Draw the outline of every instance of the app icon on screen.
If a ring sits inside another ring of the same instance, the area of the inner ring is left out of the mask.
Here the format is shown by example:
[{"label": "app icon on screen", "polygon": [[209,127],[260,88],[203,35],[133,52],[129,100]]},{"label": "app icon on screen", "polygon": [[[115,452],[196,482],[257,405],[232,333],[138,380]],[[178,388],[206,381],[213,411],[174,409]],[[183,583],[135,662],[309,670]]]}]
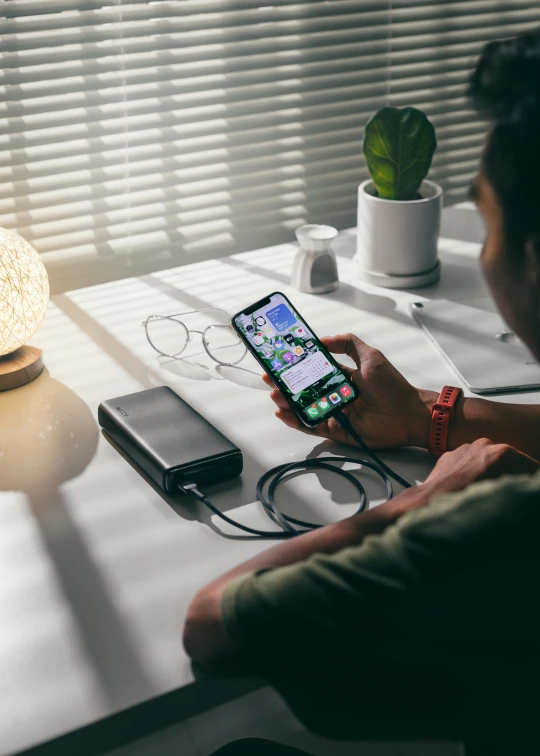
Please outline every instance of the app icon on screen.
[{"label": "app icon on screen", "polygon": [[251,324],[247,324],[246,327],[246,331],[249,332],[253,331],[254,329],[253,325]]},{"label": "app icon on screen", "polygon": [[272,360],[271,364],[274,370],[279,370],[282,366],[282,364],[280,360],[276,358]]},{"label": "app icon on screen", "polygon": [[343,385],[339,390],[342,395],[342,396],[347,397],[352,395],[352,389],[347,385]]},{"label": "app icon on screen", "polygon": [[300,348],[302,347],[297,346],[295,349],[295,353],[299,356],[303,354],[304,354],[304,349]]},{"label": "app icon on screen", "polygon": [[255,323],[260,327],[264,326],[265,325],[267,321],[266,320],[263,316],[259,316],[255,318]]},{"label": "app icon on screen", "polygon": [[330,394],[329,398],[332,403],[335,404],[339,403],[341,401],[341,397],[337,393],[333,392],[335,393]]},{"label": "app icon on screen", "polygon": [[283,349],[284,345],[282,340],[281,339],[277,339],[274,343],[274,348],[278,350],[279,350]]},{"label": "app icon on screen", "polygon": [[305,342],[305,346],[309,349],[313,349],[315,347],[315,343],[310,339],[309,339]]},{"label": "app icon on screen", "polygon": [[276,334],[276,333],[272,328],[268,327],[269,328],[264,329],[264,333],[267,338],[273,338]]},{"label": "app icon on screen", "polygon": [[293,354],[290,352],[284,352],[282,356],[282,358],[285,362],[289,363],[293,362],[295,358]]},{"label": "app icon on screen", "polygon": [[319,408],[324,411],[328,409],[330,405],[327,398],[326,397],[322,397],[320,401],[318,403]]},{"label": "app icon on screen", "polygon": [[253,335],[253,341],[256,346],[259,346],[264,343],[264,338],[261,332],[258,332]]},{"label": "app icon on screen", "polygon": [[264,358],[269,358],[273,357],[274,353],[274,349],[267,345],[266,345],[262,347],[261,352]]},{"label": "app icon on screen", "polygon": [[290,345],[294,343],[294,336],[291,334],[287,334],[285,337],[285,341]]},{"label": "app icon on screen", "polygon": [[305,408],[307,413],[311,418],[315,418],[319,416],[319,411],[315,403],[309,407]]},{"label": "app icon on screen", "polygon": [[296,335],[302,338],[306,336],[307,335],[305,329],[301,326],[300,326],[295,329]]}]

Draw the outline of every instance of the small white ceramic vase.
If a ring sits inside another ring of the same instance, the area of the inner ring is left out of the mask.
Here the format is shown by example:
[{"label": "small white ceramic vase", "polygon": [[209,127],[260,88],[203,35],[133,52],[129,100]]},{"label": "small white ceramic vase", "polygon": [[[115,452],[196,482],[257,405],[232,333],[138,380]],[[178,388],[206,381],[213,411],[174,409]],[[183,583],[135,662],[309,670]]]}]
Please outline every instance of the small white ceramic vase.
[{"label": "small white ceramic vase", "polygon": [[355,259],[360,278],[370,283],[390,288],[412,288],[431,284],[438,280],[440,273],[440,265],[437,255],[443,192],[441,187],[427,179],[422,182],[419,200],[399,201],[382,199],[376,196],[373,182],[368,180],[359,185],[358,194],[357,248]]},{"label": "small white ceramic vase", "polygon": [[297,228],[296,234],[300,247],[294,259],[291,280],[291,285],[302,292],[317,294],[325,293],[335,290],[339,284],[339,280],[335,255],[331,248],[331,244],[338,234],[337,229],[328,225],[308,224]]}]

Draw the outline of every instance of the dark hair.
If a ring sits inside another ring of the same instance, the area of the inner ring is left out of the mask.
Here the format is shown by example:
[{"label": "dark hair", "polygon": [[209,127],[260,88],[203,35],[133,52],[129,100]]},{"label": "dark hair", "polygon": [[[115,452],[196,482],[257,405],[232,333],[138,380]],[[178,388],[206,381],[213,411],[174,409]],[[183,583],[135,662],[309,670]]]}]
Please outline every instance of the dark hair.
[{"label": "dark hair", "polygon": [[528,236],[540,233],[540,30],[511,39],[492,42],[485,47],[470,80],[469,94],[473,104],[479,113],[494,123],[483,158],[483,169],[501,202],[507,234],[513,243],[523,243]]}]

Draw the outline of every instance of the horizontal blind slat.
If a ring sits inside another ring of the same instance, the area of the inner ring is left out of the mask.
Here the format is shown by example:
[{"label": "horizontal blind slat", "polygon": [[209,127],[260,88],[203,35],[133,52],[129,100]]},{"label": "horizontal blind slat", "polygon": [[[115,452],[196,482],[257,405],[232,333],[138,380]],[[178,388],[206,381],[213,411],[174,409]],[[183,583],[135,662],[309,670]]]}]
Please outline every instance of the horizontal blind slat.
[{"label": "horizontal blind slat", "polygon": [[[126,44],[114,50],[106,49],[98,45],[69,45],[29,51],[5,53],[2,57],[3,69],[7,71],[14,69],[24,71],[26,67],[43,67],[47,70],[55,65],[76,62],[78,66],[92,64],[98,66],[100,71],[116,71],[122,68],[122,62],[138,61],[145,56],[150,58],[158,56],[161,61],[171,65],[181,60],[196,62],[214,60],[219,69],[220,62],[231,57],[249,57],[263,53],[269,56],[287,56],[295,53],[302,44],[297,35],[219,44],[158,48],[146,42],[134,50]],[[392,36],[392,53],[406,53],[412,50],[422,50],[425,54],[436,50],[446,51],[457,45],[475,44],[478,50],[479,31],[469,27],[448,34],[434,33],[419,34],[417,28],[412,27],[410,36]],[[310,35],[301,35],[304,44],[313,49],[350,45],[360,46],[365,55],[389,53],[388,34],[381,29],[378,34],[369,36],[363,29],[345,29],[336,34],[319,33]],[[500,20],[499,24],[482,28],[480,38],[486,40],[500,36],[502,26],[508,35],[521,33],[531,27],[531,20]],[[537,22],[538,13],[531,16]]]},{"label": "horizontal blind slat", "polygon": [[[337,119],[326,119],[326,126],[317,121],[304,123],[300,132],[299,126],[290,133],[277,138],[273,132],[263,129],[256,129],[229,134],[219,133],[177,140],[174,128],[167,131],[156,129],[131,132],[128,143],[123,133],[113,134],[106,142],[102,139],[65,140],[59,144],[0,151],[0,171],[2,165],[9,166],[12,170],[19,166],[24,166],[28,174],[35,175],[49,171],[52,166],[66,160],[77,161],[92,156],[92,166],[99,165],[99,159],[109,164],[122,154],[124,163],[127,156],[130,161],[138,156],[169,153],[178,158],[195,154],[202,158],[219,150],[237,150],[244,147],[248,151],[264,152],[277,147],[283,149],[312,144],[330,144],[337,140],[352,138],[358,145],[358,137],[361,126],[358,116],[354,114]],[[469,124],[461,122],[445,126],[445,122],[438,119],[437,135],[440,143],[448,135],[457,138],[485,132],[483,127],[472,131]]]},{"label": "horizontal blind slat", "polygon": [[[307,132],[323,131],[341,124],[350,126],[354,124],[361,130],[376,105],[376,101],[360,104],[354,101],[342,103],[334,113],[328,107],[322,115],[319,108],[305,109],[303,113],[285,110],[267,115],[263,122],[257,117],[238,118],[227,122],[229,127],[224,131],[222,118],[181,126],[174,121],[170,125],[147,123],[142,119],[137,123],[131,118],[130,129],[125,133],[115,120],[116,127],[106,131],[104,127],[111,123],[69,124],[62,129],[46,128],[36,128],[30,131],[0,135],[0,146],[8,163],[10,153],[26,151],[30,157],[35,150],[59,150],[57,154],[61,155],[65,145],[71,141],[78,140],[88,146],[99,143],[105,148],[120,144],[128,145],[140,141],[173,141],[186,149],[195,149],[201,144],[226,143],[230,140],[249,138],[254,134],[258,134],[261,142]],[[477,122],[470,119],[474,116],[463,101],[461,108],[456,101],[452,101],[451,108],[446,108],[444,101],[431,106],[428,114],[439,126],[457,123],[470,123],[473,128]]]},{"label": "horizontal blind slat", "polygon": [[[0,103],[0,118],[16,119],[21,118],[28,120],[30,116],[38,116],[40,121],[48,118],[50,113],[58,114],[67,111],[68,118],[72,108],[98,109],[102,112],[118,113],[148,110],[147,102],[151,110],[183,106],[187,108],[194,108],[212,103],[224,103],[230,106],[271,99],[276,102],[305,94],[336,90],[340,92],[352,87],[357,91],[358,99],[380,96],[381,82],[386,82],[386,73],[384,68],[375,68],[367,75],[352,71],[335,75],[283,78],[275,77],[255,84],[216,86],[216,82],[205,88],[189,82],[168,82],[158,87],[151,85],[109,89],[102,92],[75,92],[59,96],[46,96]],[[396,77],[395,90],[422,89],[435,83],[437,74],[421,71],[416,77],[412,71],[407,78]],[[447,67],[438,72],[446,87],[463,84],[465,77],[462,71]],[[129,98],[127,103],[119,97],[123,88]]]},{"label": "horizontal blind slat", "polygon": [[[158,27],[150,33],[146,23],[128,25],[121,35],[112,23],[87,28],[83,35],[80,29],[69,28],[45,33],[8,34],[3,38],[6,54],[24,55],[28,59],[27,50],[45,60],[65,45],[72,45],[74,54],[82,48],[87,55],[118,55],[119,51],[138,54],[171,48],[176,49],[209,45],[253,44],[254,36],[259,44],[265,40],[271,45],[302,44],[303,37],[318,38],[338,37],[346,39],[352,35],[361,43],[389,37],[389,31],[384,12],[371,15],[358,12],[340,16],[329,15],[318,17],[275,21],[253,25],[237,26],[222,26],[202,28],[202,22],[197,21],[191,30],[183,20],[177,32],[174,26],[162,32]],[[477,30],[498,29],[509,24],[537,22],[538,8],[528,6],[510,11],[487,12],[446,18],[440,16],[418,20],[392,19],[392,39],[431,35],[434,39],[469,34]],[[7,57],[6,64],[11,64]]]},{"label": "horizontal blind slat", "polygon": [[[166,50],[160,52],[160,63],[156,66],[156,56],[152,53],[135,56],[124,54],[120,63],[115,67],[110,56],[103,59],[88,58],[84,60],[84,82],[88,79],[89,89],[95,84],[103,86],[123,75],[127,80],[163,80],[176,75],[192,77],[207,72],[226,74],[238,72],[249,72],[254,76],[260,71],[270,68],[282,69],[288,66],[297,67],[312,64],[339,64],[342,58],[356,61],[359,66],[369,69],[374,59],[376,66],[381,59],[386,62],[388,53],[388,40],[359,47],[356,43],[325,44],[299,49],[290,48],[280,51],[278,62],[271,54],[261,53],[260,49],[250,54],[241,55],[242,50],[233,50],[224,58],[222,50],[200,49],[198,58],[193,55],[193,48],[178,51]],[[51,87],[53,80],[78,78],[81,83],[82,63],[80,59],[70,60],[65,58],[59,63],[48,62],[47,66],[39,65],[20,65],[10,68],[4,55],[4,65],[0,73],[0,82],[5,85],[20,86],[36,83]],[[427,60],[438,61],[477,56],[478,52],[478,41],[471,40],[462,42],[449,42],[441,48],[433,47],[416,48],[407,46],[403,49],[391,51],[396,64],[421,63]]]},{"label": "horizontal blind slat", "polygon": [[[122,103],[106,104],[102,106],[80,106],[62,110],[32,113],[27,116],[0,119],[0,126],[10,126],[20,133],[43,128],[59,128],[83,122],[90,126],[95,125],[101,133],[121,130],[123,123],[135,128],[139,125],[167,127],[176,127],[179,131],[199,128],[199,124],[205,129],[208,122],[223,126],[225,121],[269,118],[273,122],[282,122],[289,118],[296,120],[304,109],[324,108],[326,116],[333,111],[362,104],[370,110],[382,102],[382,96],[376,97],[376,90],[371,89],[366,100],[362,99],[363,88],[359,85],[331,89],[300,92],[237,102],[220,102],[205,104],[195,103],[184,109],[180,107],[158,110],[159,98],[149,98],[130,103],[127,114]],[[420,88],[414,91],[417,102],[426,99],[426,108],[432,110],[440,100],[463,100],[463,84],[445,86],[439,90],[432,87]],[[402,90],[396,86],[400,98],[403,98]]]},{"label": "horizontal blind slat", "polygon": [[[361,16],[366,25],[387,24],[387,8],[381,3],[363,3],[361,7],[346,0],[331,0],[331,2],[295,2],[253,7],[253,3],[243,8],[229,9],[218,6],[199,12],[200,2],[165,4],[142,3],[135,5],[110,4],[83,10],[79,8],[55,13],[48,12],[25,17],[21,20],[12,12],[5,15],[2,27],[5,35],[15,34],[19,36],[66,30],[72,33],[75,25],[81,37],[89,27],[93,36],[98,33],[108,37],[119,30],[124,37],[140,33],[157,32],[180,28],[185,31],[201,31],[214,28],[221,30],[230,27],[251,26],[259,29],[262,25],[290,19],[292,23],[299,23],[304,20],[338,16],[344,19]],[[497,3],[496,9],[484,0],[470,0],[466,2],[431,3],[422,7],[395,5],[392,9],[392,23],[438,20],[459,19],[481,15],[492,16],[503,13],[517,13],[535,8],[535,0],[509,0]],[[12,4],[12,0],[7,5],[8,10]]]}]

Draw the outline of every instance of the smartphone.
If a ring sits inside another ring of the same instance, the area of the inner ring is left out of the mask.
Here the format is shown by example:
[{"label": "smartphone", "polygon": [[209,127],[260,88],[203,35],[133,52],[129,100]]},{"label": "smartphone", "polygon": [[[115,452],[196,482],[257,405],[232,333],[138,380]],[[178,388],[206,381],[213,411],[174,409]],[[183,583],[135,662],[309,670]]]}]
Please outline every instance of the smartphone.
[{"label": "smartphone", "polygon": [[280,292],[274,292],[238,313],[232,318],[231,325],[285,397],[294,413],[306,426],[313,427],[325,420],[358,397],[358,390],[348,379],[341,368],[285,295]]}]

